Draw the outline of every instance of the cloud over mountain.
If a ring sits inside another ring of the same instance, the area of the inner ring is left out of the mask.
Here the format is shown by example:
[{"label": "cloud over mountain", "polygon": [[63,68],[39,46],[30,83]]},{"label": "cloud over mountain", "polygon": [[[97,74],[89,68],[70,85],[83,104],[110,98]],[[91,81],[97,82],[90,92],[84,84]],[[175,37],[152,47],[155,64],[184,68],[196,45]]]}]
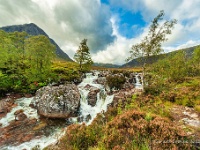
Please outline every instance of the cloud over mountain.
[{"label": "cloud over mountain", "polygon": [[140,41],[141,38],[147,33],[149,24],[154,17],[158,14],[160,10],[164,10],[166,15],[165,15],[164,20],[177,19],[178,23],[168,38],[169,40],[162,45],[165,51],[171,51],[177,49],[195,45],[200,43],[200,8],[200,0],[117,0],[41,0],[0,0],[0,26],[15,25],[29,23],[33,22],[43,29],[51,38],[55,40],[62,49],[72,58],[79,45],[80,41],[86,37],[88,40],[88,45],[91,51],[92,57],[96,62],[113,63],[122,64],[128,56],[132,45]]},{"label": "cloud over mountain", "polygon": [[41,1],[35,0],[21,0],[17,1],[13,0],[0,0],[0,8],[1,6],[0,15],[0,19],[5,21],[0,23],[0,26],[19,24],[23,24],[32,22],[36,24],[46,31],[60,46],[69,49],[65,49],[66,53],[71,52],[70,56],[74,53],[82,39],[88,39],[88,44],[91,50],[91,53],[95,53],[100,50],[105,49],[109,44],[113,42],[115,38],[112,34],[112,25],[110,21],[111,15],[110,11],[108,6],[102,4],[97,0],[89,0],[85,1],[75,0],[50,0],[52,1],[46,0]]}]

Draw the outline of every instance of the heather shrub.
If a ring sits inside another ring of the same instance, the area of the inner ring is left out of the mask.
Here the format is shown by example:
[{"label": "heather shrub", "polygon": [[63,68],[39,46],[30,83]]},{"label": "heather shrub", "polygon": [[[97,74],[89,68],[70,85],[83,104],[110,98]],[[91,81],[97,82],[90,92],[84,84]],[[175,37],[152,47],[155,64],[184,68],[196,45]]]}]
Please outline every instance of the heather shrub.
[{"label": "heather shrub", "polygon": [[106,77],[107,83],[111,90],[114,88],[117,89],[121,89],[126,80],[124,76],[123,75],[119,75],[115,74],[116,75],[110,75]]},{"label": "heather shrub", "polygon": [[171,121],[165,118],[162,118],[155,115],[146,113],[139,111],[135,111],[131,110],[127,111],[120,115],[117,115],[117,112],[114,112],[115,117],[108,119],[110,114],[114,111],[111,108],[105,115],[99,114],[95,120],[93,121],[91,125],[87,126],[84,124],[80,125],[76,124],[69,126],[65,135],[60,141],[59,146],[49,147],[50,148],[57,149],[70,150],[84,150],[91,149],[114,150],[145,149],[185,149],[190,148],[190,144],[183,143],[189,140],[185,135],[183,131],[176,127],[174,125]]},{"label": "heather shrub", "polygon": [[[138,148],[139,150],[140,148],[148,143],[148,148],[151,149],[170,149],[174,148],[179,149],[185,149],[189,147],[189,145],[176,143],[175,141],[185,141],[186,137],[182,131],[174,126],[169,120],[153,115],[151,116],[151,120],[146,120],[146,114],[141,112],[135,111],[127,111],[127,112],[114,118],[111,122],[108,123],[106,127],[104,132],[108,135],[104,137],[104,141],[106,149],[112,149],[116,148],[116,146],[125,148],[126,149],[131,149],[133,146]],[[166,143],[167,140],[172,142],[170,143]],[[132,144],[134,140],[134,145],[132,145]]]}]

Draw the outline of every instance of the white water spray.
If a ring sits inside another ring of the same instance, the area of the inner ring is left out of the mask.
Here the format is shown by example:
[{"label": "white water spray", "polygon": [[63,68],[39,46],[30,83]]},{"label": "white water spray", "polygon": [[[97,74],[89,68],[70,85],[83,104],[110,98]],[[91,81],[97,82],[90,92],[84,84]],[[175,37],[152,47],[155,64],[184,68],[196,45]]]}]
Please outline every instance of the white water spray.
[{"label": "white water spray", "polygon": [[[113,99],[113,95],[110,96],[106,94],[106,92],[104,86],[100,84],[95,83],[95,81],[98,77],[98,72],[96,72],[93,76],[92,73],[90,73],[86,74],[86,78],[83,81],[78,87],[81,94],[81,102],[80,109],[81,117],[83,118],[83,122],[84,122],[88,125],[92,123],[93,119],[97,116],[98,113],[105,112],[107,111],[107,105],[111,103]],[[85,88],[86,85],[92,86],[97,88],[100,89],[100,92],[97,93],[97,98],[96,105],[94,106],[89,105],[87,99],[89,91],[90,90]],[[87,117],[90,116],[90,118],[88,122]]]}]

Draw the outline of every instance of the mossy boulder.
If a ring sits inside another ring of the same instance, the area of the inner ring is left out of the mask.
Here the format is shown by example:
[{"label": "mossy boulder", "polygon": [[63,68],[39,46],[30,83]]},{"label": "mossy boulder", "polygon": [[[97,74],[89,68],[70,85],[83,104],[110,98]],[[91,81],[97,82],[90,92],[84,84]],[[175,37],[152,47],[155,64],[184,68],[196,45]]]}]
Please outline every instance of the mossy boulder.
[{"label": "mossy boulder", "polygon": [[65,119],[71,117],[77,116],[79,110],[80,104],[80,94],[78,89],[76,85],[74,84],[65,84],[67,85],[51,86],[47,86],[40,89],[36,92],[36,95],[34,99],[33,98],[33,103],[37,109],[39,115],[49,118],[61,118]]}]

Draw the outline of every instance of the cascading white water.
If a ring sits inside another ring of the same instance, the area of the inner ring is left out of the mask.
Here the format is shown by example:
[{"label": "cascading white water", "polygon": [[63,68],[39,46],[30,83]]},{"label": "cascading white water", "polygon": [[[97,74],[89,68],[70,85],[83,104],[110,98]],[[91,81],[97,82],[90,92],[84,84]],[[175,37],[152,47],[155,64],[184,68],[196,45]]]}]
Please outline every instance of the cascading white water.
[{"label": "cascading white water", "polygon": [[[91,124],[91,123],[98,113],[99,113],[107,111],[107,105],[111,103],[113,99],[113,95],[110,96],[106,94],[105,88],[103,85],[95,83],[95,81],[98,77],[98,72],[95,72],[95,74],[89,73],[86,74],[86,78],[83,81],[78,87],[81,94],[81,98],[80,113],[81,113],[80,117],[82,117],[84,122],[88,125]],[[97,88],[100,89],[100,92],[97,93],[97,98],[96,105],[94,106],[89,105],[87,99],[89,91],[89,90],[84,87],[87,85],[89,85]],[[90,116],[90,120],[89,121],[86,119],[89,115]]]},{"label": "cascading white water", "polygon": [[135,77],[135,82],[136,80],[135,87],[137,89],[143,89],[142,78],[143,77],[139,74],[136,74]]},{"label": "cascading white water", "polygon": [[[99,113],[107,111],[107,107],[113,100],[114,95],[107,95],[106,91],[104,86],[95,82],[98,78],[98,72],[93,73],[88,73],[87,72],[86,77],[78,86],[79,90],[81,94],[80,109],[80,114],[79,118],[82,118],[80,122],[80,123],[84,122],[88,125],[92,123],[93,120],[96,116]],[[29,150],[36,146],[37,146],[41,147],[38,149],[42,149],[47,146],[56,142],[64,133],[62,129],[62,128],[57,127],[59,128],[55,128],[51,135],[47,137],[45,136],[42,137],[38,139],[34,139],[28,142],[23,143],[20,145],[13,147],[15,146],[0,147],[0,149],[5,150],[19,150],[24,149]],[[10,121],[14,120],[15,118],[14,112],[20,109],[24,109],[24,115],[25,113],[28,118],[34,117],[33,118],[39,119],[39,117],[36,110],[30,107],[29,106],[33,98],[22,98],[17,100],[14,102],[18,105],[16,107],[12,109],[10,113],[8,113],[5,117],[0,120],[1,125],[2,123],[2,127],[8,126]],[[99,91],[97,94],[97,98],[96,105],[92,106],[88,104],[88,96],[89,92],[90,92],[88,88],[85,87],[88,85],[99,89]],[[140,89],[144,88],[143,87],[141,83],[139,78],[139,74],[138,73],[135,77],[136,79],[135,88]],[[69,119],[72,123],[77,121],[78,117]],[[89,120],[88,118],[89,115]]]},{"label": "cascading white water", "polygon": [[[42,137],[38,139],[34,139],[28,142],[23,143],[17,146],[6,146],[0,147],[1,150],[21,150],[23,149],[30,150],[34,147],[39,146],[40,149],[42,149],[47,146],[51,144],[56,142],[62,135],[64,133],[61,128],[57,128],[51,135],[52,136],[45,137],[47,136],[42,136]],[[39,117],[37,113],[37,110],[30,107],[29,106],[32,100],[33,100],[33,96],[32,98],[21,98],[16,100],[14,103],[18,105],[12,109],[6,116],[1,119],[0,118],[0,123],[3,125],[0,127],[4,127],[8,126],[11,121],[15,120],[15,116],[14,113],[18,110],[23,109],[24,111],[23,113],[29,118],[34,118],[39,119]]]},{"label": "cascading white water", "polygon": [[[113,98],[113,96],[108,96],[105,91],[105,89],[103,85],[94,83],[94,82],[98,77],[98,73],[95,73],[95,75],[92,75],[92,73],[88,73],[82,83],[79,84],[78,87],[81,94],[80,109],[80,116],[78,116],[83,118],[83,119],[81,123],[85,121],[88,126],[91,123],[98,113],[102,112],[107,110],[107,105],[112,102]],[[5,150],[19,150],[23,149],[30,150],[34,147],[38,147],[38,149],[42,149],[47,146],[51,144],[56,143],[59,138],[64,134],[63,130],[60,128],[58,128],[53,131],[51,135],[47,137],[43,136],[38,139],[34,139],[28,142],[23,143],[17,146],[10,146],[0,147],[0,149]],[[15,120],[15,114],[14,116],[15,111],[22,109],[24,110],[24,115],[25,113],[28,118],[35,118],[39,120],[39,116],[37,115],[37,111],[29,106],[33,98],[20,98],[14,102],[18,105],[10,111],[5,117],[0,120],[0,123],[2,123],[1,127],[5,127],[8,126],[10,121]],[[90,91],[84,88],[88,84],[99,89],[100,89],[100,91],[97,95],[97,100],[96,105],[92,107],[92,106],[88,105],[87,98],[89,92]],[[72,118],[70,119],[74,121],[72,122],[77,122],[77,118]],[[86,122],[86,119],[89,114],[90,116],[90,120]]]},{"label": "cascading white water", "polygon": [[38,117],[36,109],[34,109],[30,107],[29,106],[33,98],[33,97],[31,98],[21,98],[16,100],[15,103],[18,105],[12,109],[11,112],[8,113],[4,118],[0,119],[0,123],[2,124],[2,127],[8,126],[10,121],[15,120],[15,114],[14,116],[15,111],[22,109],[25,111],[23,113],[29,118],[34,118],[38,119],[39,115]]}]

